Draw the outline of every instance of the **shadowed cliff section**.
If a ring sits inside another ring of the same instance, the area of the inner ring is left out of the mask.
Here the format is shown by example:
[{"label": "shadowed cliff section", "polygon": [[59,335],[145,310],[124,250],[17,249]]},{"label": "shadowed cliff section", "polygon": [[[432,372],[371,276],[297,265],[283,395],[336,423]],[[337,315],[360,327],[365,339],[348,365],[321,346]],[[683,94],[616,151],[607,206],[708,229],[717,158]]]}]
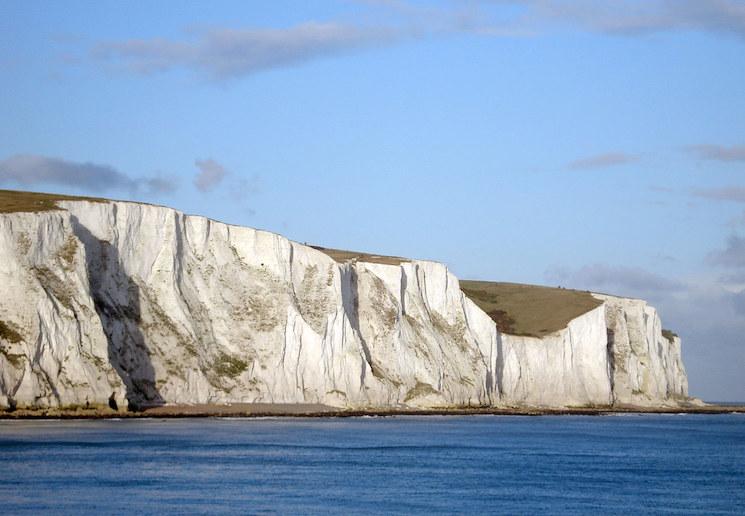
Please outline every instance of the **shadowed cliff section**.
[{"label": "shadowed cliff section", "polygon": [[[140,288],[122,267],[117,248],[108,242],[97,238],[74,217],[70,217],[74,233],[83,244],[86,252],[86,267],[94,305],[107,338],[109,360],[127,388],[126,396],[130,410],[161,406],[166,403],[156,387],[155,372],[145,338],[139,326],[141,322]],[[116,393],[112,393],[112,401]]]}]

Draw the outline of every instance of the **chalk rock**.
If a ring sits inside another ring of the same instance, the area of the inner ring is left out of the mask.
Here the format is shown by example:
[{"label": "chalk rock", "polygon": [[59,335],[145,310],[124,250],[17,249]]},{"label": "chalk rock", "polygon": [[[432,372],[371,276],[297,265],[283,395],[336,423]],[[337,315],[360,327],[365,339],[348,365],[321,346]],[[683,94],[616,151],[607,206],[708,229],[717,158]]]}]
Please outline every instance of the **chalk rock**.
[{"label": "chalk rock", "polygon": [[324,253],[269,232],[224,224],[162,207],[126,202],[59,201],[60,210],[0,215],[0,407],[64,407],[115,402],[120,409],[164,404],[279,403],[319,403],[346,408],[505,406],[576,406],[626,403],[652,405],[678,402],[687,398],[687,383],[680,355],[680,340],[663,338],[655,311],[642,302],[603,296],[604,304],[571,321],[566,328],[541,339],[500,334],[491,318],[461,292],[457,278],[441,263],[414,260],[392,265],[359,261],[337,263]]},{"label": "chalk rock", "polygon": [[608,331],[608,342],[609,358],[611,365],[614,402],[618,404],[645,406],[658,406],[662,404],[673,404],[688,398],[688,382],[681,356],[681,343],[679,337],[671,334],[666,336],[662,333],[661,321],[655,309],[642,300],[622,298],[597,294],[593,294],[604,301]]},{"label": "chalk rock", "polygon": [[567,328],[541,338],[500,335],[501,384],[504,402],[519,406],[524,405],[559,407],[563,406],[574,407],[593,405],[610,405],[613,400],[605,320],[605,305],[600,306],[570,321]]}]

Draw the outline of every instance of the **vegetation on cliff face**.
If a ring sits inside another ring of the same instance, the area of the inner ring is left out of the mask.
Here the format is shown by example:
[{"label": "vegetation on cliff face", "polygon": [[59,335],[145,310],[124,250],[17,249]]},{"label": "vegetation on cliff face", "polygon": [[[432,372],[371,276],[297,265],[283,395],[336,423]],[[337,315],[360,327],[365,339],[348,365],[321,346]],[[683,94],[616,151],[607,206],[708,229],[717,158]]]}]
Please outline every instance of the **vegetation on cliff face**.
[{"label": "vegetation on cliff face", "polygon": [[410,401],[415,398],[429,395],[434,394],[439,394],[437,390],[436,390],[429,384],[418,381],[415,386],[407,392],[404,402]]},{"label": "vegetation on cliff face", "polygon": [[220,376],[234,378],[238,376],[248,368],[248,363],[236,357],[223,353],[221,353],[217,358],[214,364],[214,371]]},{"label": "vegetation on cliff face", "polygon": [[10,343],[17,343],[23,340],[21,335],[7,323],[1,320],[0,321],[0,339],[4,340]]},{"label": "vegetation on cliff face", "polygon": [[21,368],[25,359],[25,356],[21,354],[11,352],[12,346],[6,347],[4,343],[12,344],[17,344],[23,341],[23,337],[8,323],[0,319],[0,355],[4,356],[7,361],[15,368]]}]

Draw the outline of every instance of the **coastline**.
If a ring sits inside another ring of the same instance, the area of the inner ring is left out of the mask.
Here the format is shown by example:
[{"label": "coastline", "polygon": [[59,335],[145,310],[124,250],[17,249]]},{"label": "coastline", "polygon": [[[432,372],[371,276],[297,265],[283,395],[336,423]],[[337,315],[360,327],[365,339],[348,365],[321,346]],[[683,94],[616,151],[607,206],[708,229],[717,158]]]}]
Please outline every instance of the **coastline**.
[{"label": "coastline", "polygon": [[300,404],[233,404],[229,405],[179,405],[154,407],[136,411],[115,411],[106,407],[63,409],[20,409],[10,412],[0,412],[0,420],[106,419],[131,419],[154,418],[172,419],[189,418],[219,418],[224,417],[247,418],[276,417],[311,418],[385,417],[406,416],[457,416],[480,415],[529,416],[559,416],[574,415],[595,416],[625,414],[714,414],[745,413],[745,404],[729,405],[712,404],[677,407],[646,407],[636,406],[602,407],[552,408],[534,407],[502,407],[407,409],[402,408],[382,409],[343,409],[322,405]]}]

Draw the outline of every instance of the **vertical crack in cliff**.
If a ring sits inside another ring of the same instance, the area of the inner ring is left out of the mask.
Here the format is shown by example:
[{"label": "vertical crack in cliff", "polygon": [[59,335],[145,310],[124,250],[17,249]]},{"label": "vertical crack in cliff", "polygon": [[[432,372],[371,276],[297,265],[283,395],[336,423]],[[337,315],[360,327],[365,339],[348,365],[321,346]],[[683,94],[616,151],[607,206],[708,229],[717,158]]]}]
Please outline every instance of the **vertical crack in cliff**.
[{"label": "vertical crack in cliff", "polygon": [[[366,363],[375,375],[374,368],[369,347],[362,334],[360,329],[358,313],[359,306],[357,284],[357,273],[354,264],[348,263],[340,265],[340,271],[342,303],[345,315],[360,343]],[[365,384],[365,367],[361,369],[360,382],[361,387]]]},{"label": "vertical crack in cliff", "polygon": [[174,234],[176,250],[173,256],[173,269],[175,278],[174,287],[179,295],[177,298],[180,305],[184,306],[183,300],[185,299],[182,286],[184,282],[184,272],[183,263],[186,256],[185,250],[184,239],[186,234],[185,227],[182,220],[183,215],[176,212],[174,214]]},{"label": "vertical crack in cliff", "polygon": [[611,399],[612,404],[616,404],[615,381],[615,335],[614,330],[608,327],[606,322],[607,349],[608,376],[610,381]]},{"label": "vertical crack in cliff", "polygon": [[496,335],[497,353],[495,367],[496,385],[498,390],[498,394],[500,399],[504,396],[504,392],[503,381],[505,364],[504,363],[504,349],[502,335],[497,329],[496,331]]}]

